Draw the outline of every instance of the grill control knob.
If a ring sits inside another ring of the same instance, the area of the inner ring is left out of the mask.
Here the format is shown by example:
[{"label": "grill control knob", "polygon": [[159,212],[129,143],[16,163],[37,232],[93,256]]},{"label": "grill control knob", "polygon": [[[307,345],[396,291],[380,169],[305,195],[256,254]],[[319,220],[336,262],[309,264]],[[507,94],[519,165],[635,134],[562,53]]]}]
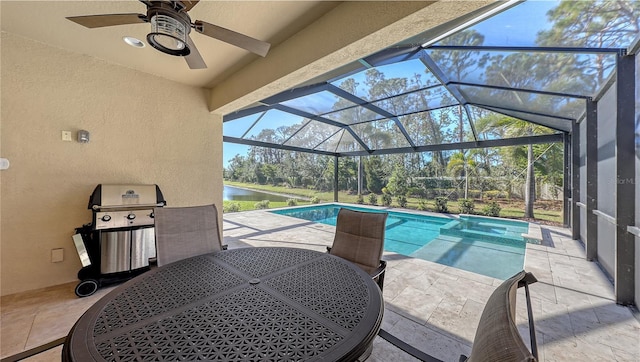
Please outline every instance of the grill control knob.
[{"label": "grill control knob", "polygon": [[132,213],[131,213],[127,215],[127,219],[132,220],[136,218],[136,215]]},{"label": "grill control knob", "polygon": [[105,222],[107,222],[111,220],[111,216],[109,215],[106,215],[102,216],[101,220]]}]

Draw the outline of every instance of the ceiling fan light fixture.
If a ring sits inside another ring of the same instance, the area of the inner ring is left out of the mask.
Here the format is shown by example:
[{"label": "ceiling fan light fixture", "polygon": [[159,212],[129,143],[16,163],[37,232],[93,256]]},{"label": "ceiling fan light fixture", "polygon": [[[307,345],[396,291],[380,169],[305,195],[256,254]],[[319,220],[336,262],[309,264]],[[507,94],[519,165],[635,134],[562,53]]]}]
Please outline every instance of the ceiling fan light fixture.
[{"label": "ceiling fan light fixture", "polygon": [[143,48],[145,47],[145,43],[138,39],[134,37],[128,36],[124,36],[123,39],[124,42],[133,47],[138,48]]},{"label": "ceiling fan light fixture", "polygon": [[167,54],[178,56],[185,56],[190,54],[190,50],[187,39],[190,31],[190,23],[183,19],[160,13],[155,13],[150,17],[151,31],[147,36],[147,40],[151,46],[158,50]]}]

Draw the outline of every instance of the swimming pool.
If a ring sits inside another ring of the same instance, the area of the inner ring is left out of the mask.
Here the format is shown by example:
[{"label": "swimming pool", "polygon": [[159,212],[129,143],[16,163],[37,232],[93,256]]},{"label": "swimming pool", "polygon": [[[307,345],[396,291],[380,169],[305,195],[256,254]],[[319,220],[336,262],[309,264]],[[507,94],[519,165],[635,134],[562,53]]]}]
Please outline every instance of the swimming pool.
[{"label": "swimming pool", "polygon": [[458,218],[442,217],[332,204],[272,210],[273,213],[335,226],[338,212],[341,207],[360,211],[379,212],[388,212],[385,236],[385,250],[408,256],[418,258],[500,279],[506,279],[523,269],[526,242],[521,235],[528,232],[528,223],[524,222],[476,216],[462,216]]}]

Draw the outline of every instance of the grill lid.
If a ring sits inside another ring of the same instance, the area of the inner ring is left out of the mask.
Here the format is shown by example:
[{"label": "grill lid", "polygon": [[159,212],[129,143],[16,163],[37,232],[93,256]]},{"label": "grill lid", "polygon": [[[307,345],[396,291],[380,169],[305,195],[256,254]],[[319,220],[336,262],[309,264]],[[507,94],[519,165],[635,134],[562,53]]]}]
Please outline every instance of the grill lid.
[{"label": "grill lid", "polygon": [[88,208],[95,210],[107,208],[119,208],[146,207],[165,206],[166,202],[158,186],[154,184],[149,185],[113,184],[98,184],[89,199]]}]

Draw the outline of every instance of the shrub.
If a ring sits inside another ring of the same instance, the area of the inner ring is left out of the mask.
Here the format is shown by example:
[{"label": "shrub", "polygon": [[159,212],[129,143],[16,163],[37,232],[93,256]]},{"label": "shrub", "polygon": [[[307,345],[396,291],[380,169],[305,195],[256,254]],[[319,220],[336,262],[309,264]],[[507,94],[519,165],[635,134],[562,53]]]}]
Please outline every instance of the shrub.
[{"label": "shrub", "polygon": [[459,205],[460,213],[465,214],[471,214],[473,213],[475,208],[474,201],[471,199],[460,199],[459,201]]},{"label": "shrub", "polygon": [[230,202],[223,206],[223,213],[229,213],[236,212],[240,211],[241,207],[239,203],[235,202]]},{"label": "shrub", "polygon": [[255,209],[268,209],[269,207],[269,200],[262,200],[262,201],[255,203],[254,206]]},{"label": "shrub", "polygon": [[483,208],[483,213],[487,216],[491,216],[498,217],[501,210],[500,206],[496,201],[492,201]]},{"label": "shrub", "polygon": [[426,195],[426,190],[420,187],[409,187],[408,189],[407,196],[420,197],[425,197]]},{"label": "shrub", "polygon": [[368,197],[368,200],[371,205],[377,205],[378,199],[376,194],[372,193],[370,193]]},{"label": "shrub", "polygon": [[398,204],[398,205],[403,208],[405,208],[407,204],[407,197],[404,195],[400,195],[396,197]]},{"label": "shrub", "polygon": [[435,200],[435,210],[436,212],[447,213],[448,209],[447,205],[448,199],[447,197],[436,197]]},{"label": "shrub", "polygon": [[290,198],[291,199],[287,199],[287,202],[286,200],[288,206],[297,206],[298,203],[296,199]]},{"label": "shrub", "polygon": [[[468,198],[470,198],[477,199],[481,197],[482,193],[480,190],[470,189],[468,191]],[[464,196],[464,192],[462,195]]]},{"label": "shrub", "polygon": [[316,196],[314,196],[310,198],[310,202],[313,204],[317,204],[320,203],[320,199]]},{"label": "shrub", "polygon": [[392,198],[390,194],[388,193],[383,193],[382,198],[382,202],[384,206],[390,206],[392,202]]},{"label": "shrub", "polygon": [[356,203],[359,204],[364,204],[364,199],[362,194],[360,194],[357,196]]},{"label": "shrub", "polygon": [[427,211],[428,210],[428,206],[426,200],[422,199],[420,199],[418,205],[418,210],[425,211]]},{"label": "shrub", "polygon": [[426,189],[424,198],[425,197],[429,199],[434,199],[436,197],[437,191],[436,189]]},{"label": "shrub", "polygon": [[487,191],[483,194],[488,198],[490,199],[503,198],[507,198],[507,196],[508,196],[506,192],[497,190],[489,190],[491,191]]},{"label": "shrub", "polygon": [[[436,189],[431,190],[435,196],[436,197],[445,197],[457,200],[458,196],[458,190],[454,189],[440,188]],[[427,198],[433,198],[428,196]]]}]

